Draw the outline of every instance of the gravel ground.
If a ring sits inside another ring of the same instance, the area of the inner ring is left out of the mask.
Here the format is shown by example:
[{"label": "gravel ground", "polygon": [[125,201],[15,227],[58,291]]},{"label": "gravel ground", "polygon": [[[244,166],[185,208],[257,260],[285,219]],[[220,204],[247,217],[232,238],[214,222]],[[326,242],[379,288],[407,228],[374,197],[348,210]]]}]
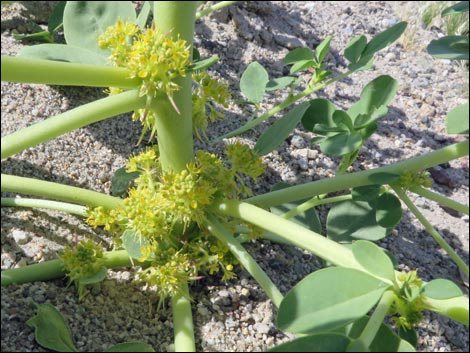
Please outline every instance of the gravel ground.
[{"label": "gravel ground", "polygon": [[[321,1],[313,2],[274,1],[241,3],[207,17],[197,23],[195,42],[203,55],[218,54],[221,60],[214,69],[236,89],[237,79],[251,61],[256,60],[265,66],[272,78],[286,74],[281,60],[290,49],[306,45],[313,49],[326,35],[333,35],[332,50],[327,59],[328,66],[335,74],[346,71],[346,64],[341,54],[348,40],[360,33],[370,37],[402,19],[405,13],[417,13],[408,2]],[[428,152],[463,139],[445,134],[445,115],[452,108],[468,99],[468,71],[454,62],[432,59],[423,49],[429,41],[444,34],[438,26],[425,30],[417,26],[414,46],[404,41],[377,53],[373,70],[358,73],[317,93],[344,109],[357,99],[365,83],[382,74],[388,74],[399,80],[399,90],[377,132],[363,148],[353,169],[367,169]],[[133,274],[127,271],[110,271],[108,279],[96,287],[79,303],[74,287],[67,287],[64,280],[10,286],[1,290],[1,351],[46,351],[35,343],[33,332],[24,322],[35,313],[28,301],[52,303],[63,313],[71,327],[77,347],[82,351],[101,351],[113,344],[131,340],[147,341],[158,351],[172,350],[172,329],[171,312],[168,307],[156,313],[157,294],[133,281]],[[20,153],[1,162],[2,173],[38,178],[109,193],[111,175],[124,164],[126,156],[139,150],[135,146],[141,128],[127,114],[78,130]],[[213,279],[200,280],[192,288],[198,351],[261,351],[291,338],[274,327],[275,309],[264,293],[245,271],[241,270],[235,280],[225,284]],[[78,218],[54,211],[1,208],[1,268],[6,269],[56,258],[57,252],[76,238],[91,237],[109,247],[109,239],[103,231],[91,229]],[[104,96],[99,89],[83,89],[2,83],[1,116],[2,136],[61,112]],[[265,192],[273,183],[284,181],[295,184],[332,176],[339,160],[322,156],[317,146],[309,145],[310,134],[299,129],[279,148],[264,158],[268,171],[255,187],[255,193]],[[394,253],[403,269],[417,269],[425,280],[441,277],[453,280],[468,293],[457,268],[417,221],[406,212],[403,221],[381,245]],[[296,248],[261,241],[250,245],[248,249],[284,293],[319,265],[318,259]],[[419,328],[418,351],[468,351],[468,328],[432,313],[427,313]],[[15,55],[22,46],[11,37],[14,32],[29,32],[46,19],[49,2],[35,2],[37,7],[15,4],[2,7],[1,55]],[[436,204],[417,197],[415,201],[422,211],[463,258],[467,259],[469,246],[468,217],[447,211]],[[441,166],[431,171],[435,182],[431,189],[468,204],[468,157]],[[249,107],[232,106],[226,113],[227,119],[214,125],[209,136],[217,136],[242,125],[250,114]],[[274,118],[240,138],[251,145]],[[280,94],[269,94],[261,108],[268,109],[282,98]],[[216,151],[223,149],[223,142],[207,147]]]}]

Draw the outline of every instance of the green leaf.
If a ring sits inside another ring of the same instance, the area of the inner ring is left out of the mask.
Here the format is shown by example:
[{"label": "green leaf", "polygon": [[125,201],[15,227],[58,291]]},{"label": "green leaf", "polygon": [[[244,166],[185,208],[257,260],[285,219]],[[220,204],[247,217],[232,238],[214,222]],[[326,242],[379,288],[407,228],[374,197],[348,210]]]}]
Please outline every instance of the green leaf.
[{"label": "green leaf", "polygon": [[402,177],[398,174],[383,172],[376,172],[378,173],[371,174],[368,178],[368,179],[371,183],[379,185],[390,184],[400,179]]},{"label": "green leaf", "polygon": [[357,63],[363,51],[367,44],[367,38],[363,35],[359,35],[350,40],[346,46],[345,50],[344,51],[344,56],[353,64]]},{"label": "green leaf", "polygon": [[405,30],[407,26],[407,22],[400,22],[375,36],[366,46],[361,54],[361,58],[371,55],[388,46],[397,40],[402,34]]},{"label": "green leaf", "polygon": [[265,91],[274,91],[285,87],[291,84],[295,79],[295,77],[287,76],[283,77],[282,77],[271,80],[267,83]]},{"label": "green leaf", "polygon": [[381,189],[381,185],[365,185],[367,186],[363,186],[352,188],[352,189],[351,193],[353,202],[354,201],[365,201],[367,202],[376,199],[379,195]]},{"label": "green leaf", "polygon": [[360,114],[355,117],[354,121],[354,125],[355,129],[361,129],[367,127],[372,124],[373,124],[378,120],[383,117],[388,113],[388,108],[385,106],[381,106],[375,110],[371,113],[365,114]]},{"label": "green leaf", "polygon": [[[397,336],[393,330],[385,324],[381,324],[379,329],[369,348],[371,352],[415,352],[414,347],[404,340]],[[352,339],[356,339],[360,336],[364,329],[370,317],[366,316],[361,318],[353,323],[347,326],[346,335]]]},{"label": "green leaf", "polygon": [[63,16],[66,3],[66,1],[59,1],[57,5],[55,6],[51,15],[48,20],[48,33],[52,33],[58,30],[63,24]]},{"label": "green leaf", "polygon": [[432,40],[427,48],[428,53],[433,56],[442,59],[465,60],[469,60],[469,36],[446,36],[436,40]]},{"label": "green leaf", "polygon": [[123,247],[125,248],[131,258],[138,259],[142,257],[141,248],[148,245],[148,241],[144,238],[139,236],[135,231],[127,229],[122,235],[121,238],[123,243]]},{"label": "green leaf", "polygon": [[469,2],[467,1],[462,1],[447,8],[442,11],[441,16],[444,17],[450,15],[457,14],[470,11],[469,10]]},{"label": "green leaf", "polygon": [[353,123],[348,113],[345,112],[341,110],[336,110],[333,115],[333,120],[335,124],[339,127],[346,127],[348,131],[353,132],[354,130]]},{"label": "green leaf", "polygon": [[136,24],[141,28],[145,28],[150,12],[151,8],[149,1],[145,1],[136,20]]},{"label": "green leaf", "polygon": [[240,82],[240,88],[242,92],[246,97],[250,101],[254,103],[259,103],[263,98],[265,91],[266,85],[269,80],[267,72],[257,61],[250,63],[242,75]]},{"label": "green leaf", "polygon": [[418,334],[415,329],[407,329],[402,326],[398,329],[398,333],[399,337],[408,342],[412,347],[416,348],[418,343]]},{"label": "green leaf", "polygon": [[41,42],[45,42],[52,43],[54,40],[54,36],[50,33],[47,31],[40,31],[42,32],[38,32],[30,34],[19,34],[13,33],[13,35],[14,39],[19,40],[32,40]]},{"label": "green leaf", "polygon": [[124,343],[121,343],[113,346],[105,350],[105,352],[155,352],[155,351],[152,346],[146,343],[140,342],[128,342]]},{"label": "green leaf", "polygon": [[395,273],[393,265],[390,259],[380,247],[368,241],[363,240],[359,240],[352,243],[352,252],[354,257],[365,270],[366,271],[373,275],[390,280],[392,283],[395,282]]},{"label": "green leaf", "polygon": [[446,121],[446,126],[448,134],[469,134],[469,104],[468,102],[455,108],[450,111],[447,116]]},{"label": "green leaf", "polygon": [[293,340],[279,345],[268,350],[268,352],[344,352],[351,341],[348,337],[338,333],[321,333],[298,338]]},{"label": "green leaf", "polygon": [[101,282],[106,278],[107,273],[107,269],[104,265],[103,267],[101,267],[99,271],[94,274],[93,275],[86,278],[80,278],[79,280],[79,284],[80,286],[84,286]]},{"label": "green leaf", "polygon": [[98,47],[98,37],[110,26],[114,26],[119,18],[124,22],[128,21],[136,23],[136,16],[134,6],[131,1],[108,2],[110,1],[68,1],[65,7],[64,14],[64,34],[67,44],[73,46],[83,48],[101,54],[109,52]]},{"label": "green leaf", "polygon": [[377,199],[376,206],[376,219],[378,224],[383,227],[388,228],[393,228],[399,223],[401,219],[403,214],[400,201],[395,195],[389,192],[385,192]]},{"label": "green leaf", "polygon": [[127,173],[125,167],[117,169],[111,179],[111,192],[113,196],[122,196],[126,194],[129,187],[130,182],[136,179],[140,174],[139,172],[135,172]]},{"label": "green leaf", "polygon": [[361,271],[347,268],[331,267],[314,272],[305,278],[286,294],[280,305],[277,317],[277,325],[280,330],[295,333],[312,333],[330,330],[343,326],[365,315],[377,302],[389,285]]},{"label": "green leaf", "polygon": [[382,107],[381,114],[383,111],[383,106],[387,106],[393,99],[397,91],[398,83],[395,79],[387,75],[382,75],[369,82],[362,90],[360,100],[353,104],[348,111],[348,113],[354,121],[359,114],[371,115]]},{"label": "green leaf", "polygon": [[373,54],[369,54],[371,55],[363,56],[356,62],[358,63],[350,64],[347,68],[351,71],[360,71],[367,70],[372,68],[374,64],[374,59]]},{"label": "green leaf", "polygon": [[333,115],[336,110],[335,105],[329,101],[325,99],[318,98],[310,101],[310,105],[303,116],[302,120],[302,124],[305,129],[312,132],[316,124],[323,124],[327,126],[334,126]]},{"label": "green leaf", "polygon": [[368,348],[366,344],[362,339],[358,338],[358,339],[352,341],[347,348],[346,352],[371,352],[369,348]]},{"label": "green leaf", "polygon": [[431,281],[424,286],[424,294],[428,297],[435,299],[448,299],[456,297],[462,296],[463,294],[459,287],[456,284],[449,280],[443,279],[436,279]]},{"label": "green leaf", "polygon": [[299,71],[315,66],[315,64],[316,64],[314,60],[303,60],[294,63],[290,70],[290,73],[293,74]]},{"label": "green leaf", "polygon": [[326,125],[322,124],[316,124],[313,130],[314,133],[327,136],[332,136],[336,135],[336,133],[340,132],[349,133],[349,128],[348,130],[347,126],[341,125],[343,126],[337,126],[334,124],[331,126]]},{"label": "green leaf", "polygon": [[27,321],[26,324],[35,330],[35,338],[38,343],[45,348],[61,352],[78,352],[78,349],[74,345],[71,332],[66,322],[58,310],[52,305],[48,303],[46,304],[40,304],[34,303],[37,309],[37,315]]},{"label": "green leaf", "polygon": [[270,152],[279,146],[289,135],[295,128],[302,118],[309,105],[308,101],[296,106],[283,117],[277,121],[262,134],[255,145],[254,150],[259,156],[264,155]]},{"label": "green leaf", "polygon": [[[193,72],[202,70],[206,69],[216,63],[219,59],[220,58],[216,55],[212,55],[214,56],[205,59],[199,60],[193,62],[187,67],[186,72]],[[198,53],[196,49],[193,50]]]},{"label": "green leaf", "polygon": [[27,46],[22,48],[19,53],[19,56],[23,57],[59,61],[78,63],[87,64],[106,65],[107,61],[106,57],[95,52],[82,48],[61,44],[39,44],[41,45]]},{"label": "green leaf", "polygon": [[312,51],[308,48],[297,48],[289,52],[283,60],[283,61],[285,65],[294,64],[294,63],[299,61],[314,60],[314,57]]},{"label": "green leaf", "polygon": [[329,50],[331,41],[332,40],[332,36],[328,36],[316,47],[315,51],[317,60],[318,63],[322,63]]},{"label": "green leaf", "polygon": [[361,239],[373,241],[379,240],[385,237],[391,230],[384,228],[377,224],[375,215],[377,211],[366,202],[358,201],[345,201],[334,206],[330,211],[327,218],[327,234],[329,238],[338,242],[350,242],[354,240]]},{"label": "green leaf", "polygon": [[351,153],[357,150],[361,146],[362,142],[362,138],[360,134],[354,131],[349,133],[340,133],[336,135],[329,137],[323,142],[320,145],[321,151],[329,155],[334,156],[342,156],[346,154]]}]

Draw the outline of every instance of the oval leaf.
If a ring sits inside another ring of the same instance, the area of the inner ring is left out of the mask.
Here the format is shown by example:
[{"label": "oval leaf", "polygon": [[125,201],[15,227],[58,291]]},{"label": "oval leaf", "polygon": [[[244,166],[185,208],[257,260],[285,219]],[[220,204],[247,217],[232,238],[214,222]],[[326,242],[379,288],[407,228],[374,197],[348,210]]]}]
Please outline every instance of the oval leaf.
[{"label": "oval leaf", "polygon": [[140,342],[128,342],[124,343],[121,343],[113,346],[105,350],[105,352],[155,352],[155,351],[152,346],[146,343]]},{"label": "oval leaf", "polygon": [[351,153],[357,150],[361,146],[362,142],[362,137],[359,133],[355,132],[345,133],[340,133],[336,135],[329,137],[323,142],[320,145],[321,151],[329,155],[334,156],[342,156],[346,154]]},{"label": "oval leaf", "polygon": [[325,99],[318,98],[310,101],[310,105],[304,114],[302,120],[302,124],[305,129],[312,132],[316,124],[322,124],[326,126],[334,126],[333,115],[336,110],[335,105],[329,101]]},{"label": "oval leaf", "polygon": [[355,37],[351,40],[348,43],[344,51],[344,56],[353,64],[357,63],[360,57],[362,52],[366,46],[367,44],[367,39],[364,35],[360,35],[360,36]]},{"label": "oval leaf", "polygon": [[332,267],[317,271],[305,278],[289,291],[281,303],[277,317],[277,325],[281,330],[294,333],[311,333],[334,329],[345,325],[363,316],[375,305],[389,285],[361,271],[347,268]]},{"label": "oval leaf", "polygon": [[390,259],[381,248],[369,241],[360,240],[353,242],[352,247],[353,256],[361,265],[366,271],[376,276],[390,280],[391,282],[395,282],[395,273],[393,265]]},{"label": "oval leaf", "polygon": [[377,200],[376,205],[376,220],[379,225],[386,228],[392,228],[396,226],[400,221],[402,217],[403,213],[399,199],[391,193],[385,191]]},{"label": "oval leaf", "polygon": [[447,8],[442,11],[441,16],[444,17],[450,15],[458,14],[464,12],[468,12],[469,10],[469,2],[467,1],[462,1],[458,3],[451,6]]},{"label": "oval leaf", "polygon": [[79,280],[79,285],[83,286],[97,283],[101,282],[106,278],[107,272],[107,268],[104,266],[100,268],[100,270],[91,276],[86,278],[80,279]]},{"label": "oval leaf", "polygon": [[266,85],[269,81],[268,74],[262,65],[255,61],[255,62],[250,63],[242,75],[240,82],[240,89],[247,99],[255,104],[261,102],[262,99],[265,92]]},{"label": "oval leaf", "polygon": [[452,134],[469,134],[469,104],[468,102],[455,108],[450,111],[447,116],[446,121],[446,125],[447,133]]},{"label": "oval leaf", "polygon": [[284,64],[288,65],[291,64],[298,62],[298,61],[313,60],[314,58],[312,51],[308,48],[297,48],[289,52],[283,60]]},{"label": "oval leaf", "polygon": [[332,39],[332,36],[328,36],[316,47],[315,51],[318,63],[322,63],[329,50],[330,46],[330,43]]},{"label": "oval leaf", "polygon": [[137,21],[134,6],[131,1],[120,1],[116,2],[104,1],[68,1],[65,7],[64,14],[64,34],[67,44],[73,46],[83,48],[98,53],[109,53],[98,46],[98,37],[110,26],[114,26],[119,18],[124,22],[128,21],[133,22]]},{"label": "oval leaf", "polygon": [[285,87],[291,84],[295,79],[295,77],[287,76],[286,77],[282,77],[271,80],[267,83],[266,87],[266,91],[272,91],[280,89]]},{"label": "oval leaf", "polygon": [[123,246],[131,257],[137,259],[142,258],[141,247],[148,245],[148,242],[143,238],[138,236],[136,232],[128,229],[123,233],[121,237],[123,244]]},{"label": "oval leaf", "polygon": [[353,202],[354,201],[370,201],[376,199],[380,193],[381,187],[380,185],[367,185],[365,186],[358,187],[352,188],[352,189],[351,193]]},{"label": "oval leaf", "polygon": [[[391,328],[384,324],[381,324],[379,329],[369,348],[371,352],[415,352],[414,347],[405,340],[400,338]],[[347,326],[346,335],[352,339],[356,339],[360,336],[364,329],[370,317],[366,316]]]},{"label": "oval leaf", "polygon": [[465,60],[469,60],[469,40],[468,36],[446,36],[436,40],[432,40],[427,48],[428,53],[433,56],[442,59]]},{"label": "oval leaf", "polygon": [[313,60],[303,60],[294,63],[290,70],[290,73],[293,74],[299,71],[304,70],[308,68],[312,67],[315,65],[315,61]]},{"label": "oval leaf", "polygon": [[402,22],[398,23],[384,31],[378,34],[373,38],[371,40],[366,46],[364,50],[361,55],[361,57],[366,57],[364,56],[372,55],[378,51],[388,46],[398,39],[405,30],[407,26],[407,22]]},{"label": "oval leaf", "polygon": [[107,56],[82,48],[61,44],[39,44],[41,45],[27,46],[22,48],[19,53],[19,56],[27,58],[32,58],[49,60],[69,62],[86,64],[107,65]]},{"label": "oval leaf", "polygon": [[254,148],[255,152],[259,155],[264,155],[270,152],[282,144],[282,143],[290,134],[295,128],[302,118],[309,105],[308,101],[301,104],[295,107],[283,117],[277,121],[262,134],[258,140]]},{"label": "oval leaf", "polygon": [[344,352],[351,341],[348,337],[338,333],[319,333],[321,334],[310,335],[305,337],[301,337],[269,349],[268,352]]},{"label": "oval leaf", "polygon": [[116,171],[111,179],[111,192],[113,196],[120,196],[125,195],[129,187],[130,182],[136,179],[140,174],[139,172],[135,172],[127,173],[125,167],[123,167],[116,170]]},{"label": "oval leaf", "polygon": [[367,202],[355,201],[345,201],[334,206],[330,211],[327,218],[327,233],[328,237],[338,242],[350,242],[359,239],[374,241],[384,238],[391,230],[384,228],[377,224],[375,216],[376,211]]},{"label": "oval leaf", "polygon": [[66,322],[58,310],[52,305],[48,303],[44,304],[35,304],[37,309],[37,315],[27,321],[26,324],[35,330],[35,338],[38,343],[45,348],[61,352],[78,352],[78,349],[74,345],[71,332]]},{"label": "oval leaf", "polygon": [[431,281],[424,286],[424,294],[428,297],[435,299],[447,299],[462,296],[463,294],[459,287],[456,284],[449,280],[443,279],[436,279]]}]

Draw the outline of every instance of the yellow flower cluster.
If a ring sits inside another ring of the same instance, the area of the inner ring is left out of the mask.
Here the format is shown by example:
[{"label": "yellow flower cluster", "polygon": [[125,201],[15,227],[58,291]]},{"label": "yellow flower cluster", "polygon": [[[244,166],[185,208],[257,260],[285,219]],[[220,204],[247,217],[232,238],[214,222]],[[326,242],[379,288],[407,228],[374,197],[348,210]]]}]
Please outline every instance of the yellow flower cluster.
[{"label": "yellow flower cluster", "polygon": [[402,282],[399,295],[396,295],[394,303],[391,309],[392,319],[397,327],[408,330],[412,329],[414,325],[420,322],[422,318],[422,312],[424,309],[424,304],[422,292],[423,281],[418,276],[416,271],[411,271],[408,273],[402,273],[398,276],[398,280]]},{"label": "yellow flower cluster", "polygon": [[226,163],[215,155],[202,151],[198,152],[194,161],[188,164],[186,169],[178,173],[171,171],[162,171],[158,157],[158,148],[150,148],[129,160],[126,171],[140,173],[122,206],[112,210],[97,208],[89,211],[88,223],[94,226],[104,225],[106,229],[113,230],[120,234],[126,230],[133,230],[142,241],[140,261],[151,261],[151,266],[142,272],[141,278],[150,283],[158,286],[163,296],[175,294],[183,283],[196,276],[199,271],[211,274],[222,270],[224,280],[234,277],[233,266],[238,263],[227,247],[202,228],[206,210],[213,204],[226,198],[236,198],[243,192],[249,192],[248,188],[242,184],[241,175],[245,174],[253,178],[257,177],[264,171],[260,160],[249,147],[240,143],[228,145],[227,152],[228,162]]},{"label": "yellow flower cluster", "polygon": [[416,172],[409,172],[407,171],[402,174],[400,178],[397,182],[397,185],[405,189],[409,189],[415,186],[422,186],[427,188],[432,185],[432,180],[430,176],[430,173],[426,171],[422,172],[414,173]]},{"label": "yellow flower cluster", "polygon": [[[215,109],[212,103],[217,103],[227,108],[230,97],[230,93],[227,84],[214,79],[210,77],[206,70],[201,72],[193,73],[192,77],[194,85],[192,99],[193,121],[193,132],[201,141],[203,137],[207,139],[206,133],[208,125],[208,121],[213,122],[218,119],[223,118],[223,114]],[[209,109],[209,114],[205,113]]]},{"label": "yellow flower cluster", "polygon": [[186,69],[190,62],[190,52],[185,40],[173,40],[155,28],[147,28],[143,31],[135,24],[118,20],[117,24],[107,28],[105,32],[99,37],[98,42],[99,46],[104,49],[111,49],[111,56],[109,60],[117,66],[127,68],[131,73],[131,78],[141,78],[143,81],[140,91],[140,95],[154,97],[159,93],[165,93],[171,98],[174,92],[180,88],[173,80],[178,77],[185,77],[186,73]]},{"label": "yellow flower cluster", "polygon": [[98,246],[90,239],[84,241],[80,241],[74,248],[70,247],[66,247],[62,256],[59,257],[63,264],[65,270],[70,281],[75,283],[79,292],[80,298],[82,298],[84,294],[84,285],[81,284],[81,281],[89,278],[95,275],[104,268],[104,258],[102,249]]}]

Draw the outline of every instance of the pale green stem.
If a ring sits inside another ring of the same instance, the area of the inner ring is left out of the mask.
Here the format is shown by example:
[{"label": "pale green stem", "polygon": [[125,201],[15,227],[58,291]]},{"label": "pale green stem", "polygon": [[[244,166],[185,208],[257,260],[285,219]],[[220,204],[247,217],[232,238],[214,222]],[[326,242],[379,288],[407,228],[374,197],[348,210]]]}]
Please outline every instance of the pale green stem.
[{"label": "pale green stem", "polygon": [[113,95],[78,107],[58,115],[54,116],[6,136],[1,139],[1,159],[7,158],[28,148],[74,130],[111,117],[144,107],[145,103],[145,98],[139,98],[137,90],[132,90],[117,95]]},{"label": "pale green stem", "polygon": [[303,199],[317,195],[326,194],[330,192],[342,190],[371,184],[368,178],[373,174],[380,172],[402,174],[404,171],[415,172],[468,155],[469,151],[469,141],[463,141],[426,154],[421,156],[414,157],[391,165],[359,172],[324,179],[271,192],[261,195],[252,197],[244,201],[266,208],[276,205]]},{"label": "pale green stem", "polygon": [[141,84],[142,80],[137,78],[129,79],[130,73],[127,69],[101,65],[70,63],[48,60],[17,57],[5,56],[1,56],[1,80],[9,82],[30,83],[54,85],[73,86],[110,87],[118,87],[128,89],[136,88]]},{"label": "pale green stem", "polygon": [[216,238],[229,247],[230,251],[237,259],[240,263],[261,286],[276,307],[278,308],[284,296],[281,293],[269,277],[252,257],[222,224],[212,215],[208,215],[206,223],[208,229]]},{"label": "pale green stem", "polygon": [[[181,87],[173,96],[174,103],[179,111],[178,113],[166,95],[162,95],[153,99],[151,107],[155,112],[157,117],[156,122],[156,127],[160,157],[163,170],[172,170],[178,172],[186,168],[187,164],[193,159],[192,104],[192,88],[191,75],[187,73],[186,77],[179,77],[173,81]],[[173,40],[179,38],[185,40],[188,46],[192,46],[197,2],[193,1],[159,1],[154,3],[154,20],[156,27],[164,33],[169,33]]]},{"label": "pale green stem", "polygon": [[175,352],[196,352],[194,333],[194,328],[192,316],[190,297],[188,285],[184,284],[181,289],[182,293],[172,297],[171,302],[172,311],[173,315],[174,331]]},{"label": "pale green stem", "polygon": [[[12,284],[18,284],[39,281],[49,280],[62,277],[66,274],[63,267],[63,262],[58,259],[30,265],[25,267],[1,271],[1,286],[6,286]],[[119,268],[131,266],[132,263],[127,251],[123,250],[118,251],[104,252],[105,266],[110,269],[115,268]]]},{"label": "pale green stem", "polygon": [[393,302],[395,295],[392,290],[389,290],[384,293],[375,310],[371,317],[369,319],[366,325],[358,339],[362,341],[362,342],[366,347],[370,347],[370,346],[377,334]]},{"label": "pale green stem", "polygon": [[408,208],[422,224],[426,230],[446,252],[468,278],[469,274],[469,267],[465,263],[445,240],[436,230],[432,225],[413,203],[402,189],[398,187],[391,186],[400,199],[405,203]]},{"label": "pale green stem", "polygon": [[101,206],[109,209],[113,209],[121,205],[124,200],[97,192],[76,187],[74,187],[57,183],[44,181],[30,178],[1,174],[1,192],[13,192],[25,194],[45,197],[86,206],[95,207]]},{"label": "pale green stem", "polygon": [[1,205],[9,207],[24,207],[39,208],[56,210],[65,212],[81,216],[86,217],[87,208],[83,206],[67,203],[48,200],[37,199],[23,198],[5,198],[1,197]]},{"label": "pale green stem", "polygon": [[196,19],[200,19],[200,18],[209,14],[215,11],[219,10],[223,8],[231,5],[238,2],[239,1],[221,1],[201,11],[196,12]]},{"label": "pale green stem", "polygon": [[353,71],[347,71],[347,72],[327,81],[324,83],[312,86],[309,86],[301,92],[296,95],[290,96],[286,98],[283,102],[269,110],[269,111],[254,119],[250,121],[243,126],[229,133],[217,138],[215,141],[218,141],[224,138],[229,138],[235,136],[251,129],[258,125],[269,118],[276,114],[305,97],[319,90],[324,88],[329,85],[353,73]]},{"label": "pale green stem", "polygon": [[350,193],[349,195],[344,195],[323,199],[319,199],[315,197],[303,203],[296,207],[281,215],[282,218],[288,219],[292,218],[312,208],[316,207],[320,205],[341,202],[353,199]]},{"label": "pale green stem", "polygon": [[292,244],[309,251],[327,261],[339,266],[363,270],[360,264],[354,258],[350,249],[319,234],[309,230],[291,221],[275,215],[256,206],[234,200],[227,200],[217,206],[217,211],[225,215],[241,219],[264,229],[277,235]]},{"label": "pale green stem", "polygon": [[465,214],[469,216],[469,206],[460,203],[439,194],[419,186],[411,187],[409,190],[421,196],[434,201],[444,206],[448,207]]}]

